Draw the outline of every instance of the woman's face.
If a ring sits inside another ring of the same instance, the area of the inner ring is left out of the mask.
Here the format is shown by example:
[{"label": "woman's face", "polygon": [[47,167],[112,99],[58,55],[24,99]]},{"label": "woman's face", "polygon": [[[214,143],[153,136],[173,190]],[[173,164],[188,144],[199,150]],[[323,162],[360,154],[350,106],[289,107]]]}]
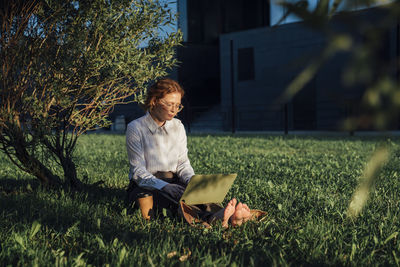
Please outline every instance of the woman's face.
[{"label": "woman's face", "polygon": [[181,94],[178,92],[174,92],[166,95],[161,99],[157,100],[154,107],[151,111],[152,116],[160,126],[164,124],[166,120],[170,120],[176,116],[177,114],[181,109]]}]

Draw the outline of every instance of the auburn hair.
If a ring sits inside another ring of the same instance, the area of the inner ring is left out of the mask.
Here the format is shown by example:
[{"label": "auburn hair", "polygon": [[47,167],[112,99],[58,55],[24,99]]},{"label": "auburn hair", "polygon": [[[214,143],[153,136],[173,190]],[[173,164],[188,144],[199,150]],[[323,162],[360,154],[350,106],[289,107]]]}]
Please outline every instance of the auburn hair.
[{"label": "auburn hair", "polygon": [[156,82],[147,90],[147,94],[146,99],[144,103],[144,109],[147,111],[152,110],[152,109],[155,105],[157,100],[161,99],[167,94],[176,92],[180,93],[182,98],[184,95],[184,91],[182,87],[180,86],[178,82],[169,78],[162,78]]}]

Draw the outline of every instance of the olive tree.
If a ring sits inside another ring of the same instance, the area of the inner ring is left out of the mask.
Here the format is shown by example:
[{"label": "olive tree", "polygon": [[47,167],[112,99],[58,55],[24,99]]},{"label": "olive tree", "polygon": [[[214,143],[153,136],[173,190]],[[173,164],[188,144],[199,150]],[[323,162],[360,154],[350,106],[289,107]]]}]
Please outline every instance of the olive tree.
[{"label": "olive tree", "polygon": [[75,187],[82,185],[78,178],[73,156],[78,137],[89,130],[109,125],[108,116],[115,105],[132,101],[140,101],[149,82],[167,75],[167,71],[176,65],[175,48],[181,41],[181,33],[177,31],[163,32],[165,28],[174,25],[175,18],[164,1],[152,0],[104,0],[82,1],[54,0],[33,0],[29,1],[6,1],[0,12],[0,65],[0,148],[16,166],[38,178],[44,185],[56,185],[67,184]]}]

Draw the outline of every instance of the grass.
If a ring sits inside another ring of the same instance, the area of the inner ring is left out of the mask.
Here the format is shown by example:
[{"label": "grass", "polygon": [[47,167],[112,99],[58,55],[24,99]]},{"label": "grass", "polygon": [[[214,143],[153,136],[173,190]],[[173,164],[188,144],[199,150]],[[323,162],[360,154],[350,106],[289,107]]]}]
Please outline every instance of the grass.
[{"label": "grass", "polygon": [[[400,216],[400,183],[399,179],[400,151],[400,139],[385,140],[377,138],[346,137],[336,138],[261,136],[209,136],[193,135],[188,138],[189,156],[196,173],[238,173],[238,177],[224,202],[234,196],[251,207],[268,211],[268,218],[261,223],[249,223],[239,228],[224,231],[219,225],[210,230],[190,227],[179,218],[163,217],[149,223],[142,220],[138,211],[128,214],[123,201],[128,180],[128,166],[124,136],[118,135],[86,135],[81,138],[76,153],[79,175],[83,180],[92,183],[103,180],[105,184],[80,192],[66,191],[62,189],[48,192],[40,187],[35,179],[15,168],[4,156],[0,154],[0,261],[2,266],[76,266],[89,265],[100,266],[181,265],[188,266],[265,265],[353,265],[387,265],[398,266],[400,262],[399,220]],[[354,221],[346,217],[346,210],[367,161],[374,150],[383,141],[388,142],[392,152],[361,215]]]}]

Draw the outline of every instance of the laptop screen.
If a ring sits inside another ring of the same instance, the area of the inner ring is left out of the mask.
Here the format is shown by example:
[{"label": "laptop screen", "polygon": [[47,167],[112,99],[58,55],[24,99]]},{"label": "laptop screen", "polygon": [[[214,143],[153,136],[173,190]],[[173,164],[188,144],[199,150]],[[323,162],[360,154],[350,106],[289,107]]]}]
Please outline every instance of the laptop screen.
[{"label": "laptop screen", "polygon": [[211,175],[194,175],[191,179],[184,193],[181,198],[186,204],[191,205],[213,203],[222,203],[227,193],[228,192],[237,176],[237,174],[213,174]]}]

